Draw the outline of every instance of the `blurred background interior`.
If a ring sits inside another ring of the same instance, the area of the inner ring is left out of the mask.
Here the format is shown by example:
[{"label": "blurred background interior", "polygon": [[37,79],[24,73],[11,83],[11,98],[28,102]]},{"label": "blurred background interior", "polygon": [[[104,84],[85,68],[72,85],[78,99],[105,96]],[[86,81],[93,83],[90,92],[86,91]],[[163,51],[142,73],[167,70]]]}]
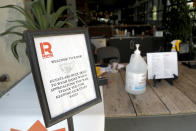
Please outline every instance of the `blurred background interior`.
[{"label": "blurred background interior", "polygon": [[[181,40],[180,49],[178,55],[178,59],[182,61],[193,60],[195,59],[196,49],[195,51],[196,43],[196,0],[55,0],[52,9],[55,13],[62,5],[68,5],[69,9],[64,12],[58,20],[68,19],[72,26],[79,27],[84,27],[88,28],[93,52],[95,57],[95,61],[97,62],[97,56],[100,48],[114,47],[119,51],[118,60],[120,62],[125,63],[129,62],[130,56],[135,49],[135,44],[139,43],[142,56],[145,56],[147,52],[170,51],[172,46],[171,41],[176,40]],[[0,37],[0,76],[4,77],[0,80],[8,82],[0,82],[0,97],[6,92],[20,79],[30,72],[30,68],[28,59],[25,53],[25,44],[17,46],[16,49],[19,55],[19,60],[17,61],[12,53],[11,44],[18,36],[9,35]],[[0,24],[1,33],[15,24],[12,22],[7,22],[17,19],[24,19],[20,14],[12,9],[1,9]],[[1,6],[12,4],[21,6],[27,9],[26,4],[29,0],[1,0],[0,5]],[[18,32],[24,32],[21,28]],[[5,77],[4,73],[9,77]],[[109,49],[106,51],[110,53]],[[45,0],[46,4],[47,0]]]}]

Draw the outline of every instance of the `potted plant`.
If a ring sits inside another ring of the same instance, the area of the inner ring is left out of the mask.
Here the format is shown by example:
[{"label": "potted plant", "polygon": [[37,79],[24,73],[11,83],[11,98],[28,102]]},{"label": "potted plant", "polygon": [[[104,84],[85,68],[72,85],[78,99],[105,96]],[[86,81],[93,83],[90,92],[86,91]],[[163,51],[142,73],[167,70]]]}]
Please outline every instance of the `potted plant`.
[{"label": "potted plant", "polygon": [[18,61],[17,45],[21,43],[24,43],[23,33],[14,31],[14,29],[23,27],[24,28],[27,30],[39,30],[52,29],[56,29],[71,26],[73,25],[69,22],[70,17],[75,17],[74,13],[72,16],[68,16],[66,19],[62,19],[61,17],[64,11],[68,9],[68,6],[63,6],[59,8],[55,13],[53,10],[53,0],[47,0],[46,4],[45,1],[46,0],[33,0],[35,1],[30,1],[26,2],[25,8],[15,5],[9,5],[0,7],[1,8],[10,8],[15,10],[21,13],[25,18],[25,20],[18,20],[10,21],[8,22],[13,22],[17,24],[9,28],[4,32],[0,34],[0,36],[3,36],[9,34],[14,34],[20,36],[20,39],[14,41],[11,45],[11,49],[13,54]]},{"label": "potted plant", "polygon": [[179,60],[189,60],[193,58],[190,58],[194,56],[191,49],[192,49],[192,29],[191,19],[189,11],[189,7],[187,4],[187,0],[170,0],[170,4],[168,7],[167,21],[168,31],[170,35],[170,41],[177,39],[179,39],[182,41],[180,46],[182,47],[188,45],[188,49],[189,48],[187,52],[182,54],[180,52],[179,55]]}]

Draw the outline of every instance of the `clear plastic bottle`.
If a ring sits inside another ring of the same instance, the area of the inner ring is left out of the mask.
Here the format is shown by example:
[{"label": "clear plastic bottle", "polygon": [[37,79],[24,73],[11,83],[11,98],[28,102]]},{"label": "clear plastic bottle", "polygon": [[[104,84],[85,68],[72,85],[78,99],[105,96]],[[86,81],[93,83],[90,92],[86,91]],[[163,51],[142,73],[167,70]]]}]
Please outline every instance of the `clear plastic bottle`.
[{"label": "clear plastic bottle", "polygon": [[132,36],[135,36],[135,32],[133,28],[132,31]]},{"label": "clear plastic bottle", "polygon": [[146,89],[146,85],[147,69],[147,65],[143,58],[141,57],[139,49],[139,44],[136,44],[136,49],[134,53],[131,57],[130,62],[126,67],[126,79],[125,88],[127,92],[131,94],[138,95],[144,93]]}]

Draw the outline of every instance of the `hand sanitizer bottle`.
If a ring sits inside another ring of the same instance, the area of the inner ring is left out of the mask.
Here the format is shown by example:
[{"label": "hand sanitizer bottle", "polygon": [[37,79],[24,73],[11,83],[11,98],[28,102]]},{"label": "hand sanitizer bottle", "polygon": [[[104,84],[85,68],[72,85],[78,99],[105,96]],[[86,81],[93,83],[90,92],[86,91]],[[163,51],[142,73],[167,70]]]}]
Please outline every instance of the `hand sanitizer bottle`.
[{"label": "hand sanitizer bottle", "polygon": [[126,79],[125,88],[127,92],[131,94],[138,95],[144,93],[146,89],[146,85],[147,69],[147,65],[143,58],[141,57],[139,49],[139,44],[136,44],[136,49],[134,53],[131,57],[130,62],[126,67]]}]

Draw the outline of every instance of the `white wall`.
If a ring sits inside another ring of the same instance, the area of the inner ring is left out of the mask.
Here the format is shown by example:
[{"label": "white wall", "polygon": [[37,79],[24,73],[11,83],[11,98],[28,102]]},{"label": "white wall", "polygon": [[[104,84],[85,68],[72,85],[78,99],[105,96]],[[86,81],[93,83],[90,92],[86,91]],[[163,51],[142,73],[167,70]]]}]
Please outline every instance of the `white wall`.
[{"label": "white wall", "polygon": [[[6,36],[0,37],[0,76],[3,74],[8,74],[9,76],[9,81],[7,82],[0,83],[0,97],[2,94],[2,92],[6,92],[11,86],[19,80],[26,74],[30,71],[29,62],[27,57],[25,53],[25,45],[24,43],[19,45],[17,49],[19,53],[19,58],[20,56],[19,62],[16,60],[11,51],[11,43],[15,40],[19,39],[20,37],[13,35],[8,35]],[[16,11],[12,9],[0,9],[0,33],[4,32],[4,31],[12,25],[15,25],[15,23],[11,22],[13,23],[8,22],[8,21],[17,19],[20,20],[25,18]],[[23,1],[21,0],[0,0],[0,6],[2,6],[12,4],[23,6],[24,6]],[[23,29],[17,29],[17,31],[23,32]]]}]

